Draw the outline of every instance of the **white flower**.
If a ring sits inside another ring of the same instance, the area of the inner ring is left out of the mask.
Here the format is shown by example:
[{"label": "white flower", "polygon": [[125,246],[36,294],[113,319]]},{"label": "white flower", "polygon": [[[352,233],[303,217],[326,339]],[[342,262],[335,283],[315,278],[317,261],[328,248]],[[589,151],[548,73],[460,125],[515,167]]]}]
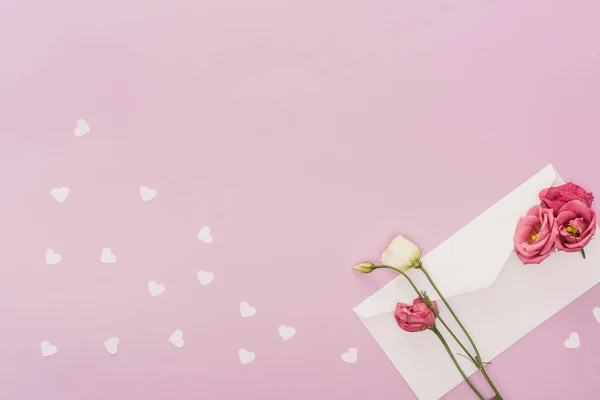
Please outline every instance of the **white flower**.
[{"label": "white flower", "polygon": [[411,268],[417,267],[421,267],[421,253],[416,245],[401,235],[397,235],[392,241],[388,247],[383,253],[380,260],[383,265],[393,266],[394,267],[406,271]]}]

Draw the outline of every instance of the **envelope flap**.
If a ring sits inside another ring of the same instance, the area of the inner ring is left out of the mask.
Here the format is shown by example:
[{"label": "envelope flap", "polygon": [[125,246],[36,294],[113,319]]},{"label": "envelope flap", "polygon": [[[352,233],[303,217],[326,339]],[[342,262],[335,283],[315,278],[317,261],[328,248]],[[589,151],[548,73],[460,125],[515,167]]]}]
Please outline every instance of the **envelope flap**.
[{"label": "envelope flap", "polygon": [[[526,214],[529,208],[540,203],[538,195],[542,189],[552,186],[558,176],[552,165],[549,165],[473,220],[429,253],[423,257],[422,262],[446,298],[486,288],[493,284],[513,251],[513,238],[515,228],[520,217]],[[354,311],[363,318],[387,312],[394,308],[396,301],[407,301],[398,297],[400,293],[408,293],[414,298],[403,277],[398,277],[356,307]],[[434,292],[416,271],[409,271],[410,276],[415,278],[415,282],[419,288],[426,290],[433,301],[438,299]]]},{"label": "envelope flap", "polygon": [[449,297],[489,287],[496,279],[514,249],[513,238],[518,220],[533,206],[540,203],[539,193],[542,189],[552,186],[557,176],[556,172],[552,165],[549,165],[473,220],[425,256],[423,261],[434,280],[444,295]]}]

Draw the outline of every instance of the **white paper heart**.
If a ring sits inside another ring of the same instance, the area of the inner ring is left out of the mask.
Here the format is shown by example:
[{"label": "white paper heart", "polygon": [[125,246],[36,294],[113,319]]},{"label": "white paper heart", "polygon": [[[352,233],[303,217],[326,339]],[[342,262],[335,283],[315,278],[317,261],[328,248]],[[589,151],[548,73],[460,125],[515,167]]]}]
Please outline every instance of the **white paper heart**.
[{"label": "white paper heart", "polygon": [[118,337],[113,337],[109,339],[107,339],[104,343],[104,345],[107,350],[111,355],[115,355],[118,351],[118,346],[120,343],[120,341]]},{"label": "white paper heart", "polygon": [[198,271],[197,273],[197,277],[199,281],[203,286],[207,285],[213,281],[215,277],[214,273],[210,272],[202,271]]},{"label": "white paper heart", "polygon": [[53,198],[58,202],[61,203],[65,201],[69,195],[70,191],[70,188],[66,187],[62,186],[64,187],[59,187],[51,189],[50,193]]},{"label": "white paper heart", "polygon": [[51,344],[47,341],[42,341],[41,344],[41,352],[44,357],[48,357],[53,355],[57,353],[58,349],[56,345]]},{"label": "white paper heart", "polygon": [[178,348],[182,348],[184,346],[183,333],[181,330],[175,330],[171,336],[170,335],[169,342]]},{"label": "white paper heart", "polygon": [[344,362],[348,363],[352,363],[352,364],[357,362],[357,349],[353,347],[354,348],[350,348],[347,352],[343,353],[341,357]]},{"label": "white paper heart", "polygon": [[252,306],[247,302],[246,301],[242,301],[240,305],[240,312],[241,316],[245,318],[253,316],[256,314],[256,308]]},{"label": "white paper heart", "polygon": [[111,248],[107,247],[104,247],[101,253],[101,262],[107,264],[112,264],[116,263],[116,255],[113,254]]},{"label": "white paper heart", "polygon": [[91,131],[91,130],[87,122],[83,119],[78,119],[76,123],[76,127],[74,131],[74,132],[77,137],[81,137],[85,135]]},{"label": "white paper heart", "polygon": [[283,340],[288,340],[292,338],[296,333],[296,329],[293,327],[289,327],[285,325],[281,325],[278,329],[279,333]]},{"label": "white paper heart", "polygon": [[60,263],[62,259],[62,255],[58,253],[57,253],[52,249],[50,248],[46,250],[45,255],[46,264],[51,265],[52,265]]},{"label": "white paper heart", "polygon": [[140,194],[143,201],[146,202],[155,198],[157,194],[157,190],[155,189],[150,188],[147,186],[141,186],[140,189]]},{"label": "white paper heart", "polygon": [[600,323],[600,307],[595,307],[593,310],[593,314],[596,320],[596,321]]},{"label": "white paper heart", "polygon": [[200,230],[197,236],[197,238],[201,241],[205,243],[212,243],[213,239],[213,237],[209,226],[205,226],[200,229]]},{"label": "white paper heart", "polygon": [[238,351],[239,358],[242,365],[244,365],[252,362],[256,359],[255,353],[249,351],[244,348],[243,348]]},{"label": "white paper heart", "polygon": [[148,288],[151,295],[155,297],[155,296],[159,296],[160,294],[164,293],[166,287],[162,284],[160,284],[155,281],[150,281],[148,284]]},{"label": "white paper heart", "polygon": [[569,336],[569,338],[564,341],[564,346],[568,349],[575,349],[580,347],[580,339],[578,333],[574,332],[572,332]]}]

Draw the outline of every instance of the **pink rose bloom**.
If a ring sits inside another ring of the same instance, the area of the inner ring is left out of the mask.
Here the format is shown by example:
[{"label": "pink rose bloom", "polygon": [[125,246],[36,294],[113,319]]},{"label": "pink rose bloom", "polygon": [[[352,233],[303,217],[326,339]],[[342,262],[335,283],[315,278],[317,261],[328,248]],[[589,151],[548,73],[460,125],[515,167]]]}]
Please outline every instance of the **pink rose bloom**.
[{"label": "pink rose bloom", "polygon": [[[435,325],[436,316],[432,310],[419,297],[413,301],[413,305],[411,306],[399,302],[396,307],[395,316],[397,322],[401,329],[408,332],[416,332],[423,331],[430,328]],[[434,300],[432,304],[437,314],[438,310],[436,302]]]},{"label": "pink rose bloom", "polygon": [[593,194],[586,191],[579,186],[571,182],[570,182],[560,186],[548,188],[543,190],[539,193],[539,198],[544,206],[553,210],[555,215],[562,206],[573,200],[579,200],[584,202],[589,207],[591,207],[594,198]]},{"label": "pink rose bloom", "polygon": [[554,235],[556,246],[560,251],[571,252],[577,252],[582,250],[589,242],[592,238],[596,230],[596,213],[585,202],[578,200],[574,200],[567,203],[559,209],[555,224]]},{"label": "pink rose bloom", "polygon": [[555,218],[552,209],[544,208],[540,206],[534,206],[527,212],[526,216],[520,218],[515,233],[513,240],[516,252],[518,256],[524,264],[538,264],[549,256],[552,252],[555,245],[554,243],[553,230]]}]

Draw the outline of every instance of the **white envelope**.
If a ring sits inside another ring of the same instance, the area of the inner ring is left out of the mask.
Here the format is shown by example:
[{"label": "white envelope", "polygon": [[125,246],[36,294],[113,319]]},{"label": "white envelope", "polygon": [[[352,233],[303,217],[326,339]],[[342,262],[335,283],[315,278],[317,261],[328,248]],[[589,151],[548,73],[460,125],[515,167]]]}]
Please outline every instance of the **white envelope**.
[{"label": "white envelope", "polygon": [[[579,253],[556,252],[539,265],[523,265],[514,252],[513,237],[518,218],[525,215],[529,208],[540,203],[538,195],[542,189],[564,183],[552,166],[548,166],[542,170],[422,258],[422,262],[473,338],[484,361],[490,361],[585,292],[600,282],[600,241],[593,239],[586,248],[587,259],[583,259]],[[398,276],[353,309],[418,398],[422,400],[439,399],[463,381],[452,361],[433,332],[406,333],[399,328],[393,316],[396,303],[400,301],[410,304],[417,296],[404,277]],[[408,273],[420,289],[424,289],[433,300],[439,299],[420,271],[412,270]],[[440,300],[440,314],[468,349],[472,348]],[[478,371],[468,359],[456,356],[468,376]],[[454,353],[464,353],[439,323],[440,329],[448,340]],[[565,327],[564,338],[571,332]]]}]

